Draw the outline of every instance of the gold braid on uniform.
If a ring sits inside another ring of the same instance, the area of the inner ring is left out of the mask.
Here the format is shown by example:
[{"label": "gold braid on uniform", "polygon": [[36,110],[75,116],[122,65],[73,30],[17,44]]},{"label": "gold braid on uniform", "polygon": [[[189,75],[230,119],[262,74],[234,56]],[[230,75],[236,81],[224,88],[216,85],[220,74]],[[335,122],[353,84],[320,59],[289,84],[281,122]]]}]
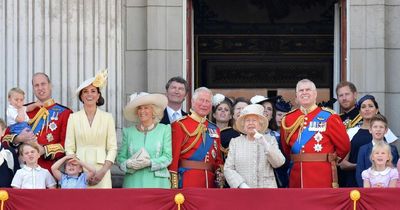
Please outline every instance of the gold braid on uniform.
[{"label": "gold braid on uniform", "polygon": [[173,189],[178,189],[178,174],[175,172],[170,171],[170,175],[171,187]]},{"label": "gold braid on uniform", "polygon": [[[297,118],[297,119],[291,126],[287,127],[285,122],[286,116],[282,118],[282,127],[284,130],[286,138],[285,140],[288,145],[290,139],[298,128],[302,126],[304,122],[304,115],[302,115]],[[301,133],[299,133],[299,138],[301,138]]]},{"label": "gold braid on uniform", "polygon": [[61,144],[49,144],[44,146],[45,152],[44,156],[46,160],[53,160],[55,157],[57,153],[64,153],[65,150]]},{"label": "gold braid on uniform", "polygon": [[191,137],[196,136],[196,137],[192,143],[186,148],[181,151],[181,154],[184,154],[194,147],[200,138],[203,133],[207,130],[206,126],[203,123],[207,120],[204,118],[202,119],[205,119],[200,122],[199,123],[196,129],[191,133],[187,130],[185,126],[182,122],[178,121],[178,123],[183,130],[186,134],[186,137],[181,146],[182,146],[186,143],[190,136]]},{"label": "gold braid on uniform", "polygon": [[359,113],[352,121],[351,119],[351,123],[350,121],[346,128],[350,128],[355,127],[362,119],[362,117]]},{"label": "gold braid on uniform", "polygon": [[[7,148],[11,147],[11,143],[12,145],[14,138],[18,135],[16,134],[9,134],[5,135],[0,143],[4,143],[5,146],[6,144],[6,148]],[[1,139],[1,135],[0,137]]]},{"label": "gold braid on uniform", "polygon": [[223,165],[219,165],[217,169],[215,171],[215,181],[218,188],[224,188],[225,182],[224,169],[223,171],[224,167]]},{"label": "gold braid on uniform", "polygon": [[44,107],[41,107],[40,109],[35,116],[31,119],[30,120],[28,123],[29,125],[33,125],[30,127],[32,127],[32,131],[36,129],[37,126],[41,119],[46,120],[48,115],[49,115],[49,114],[48,110]]},{"label": "gold braid on uniform", "polygon": [[226,148],[221,145],[220,144],[220,149],[224,158],[225,159],[226,159],[229,151],[229,147]]}]

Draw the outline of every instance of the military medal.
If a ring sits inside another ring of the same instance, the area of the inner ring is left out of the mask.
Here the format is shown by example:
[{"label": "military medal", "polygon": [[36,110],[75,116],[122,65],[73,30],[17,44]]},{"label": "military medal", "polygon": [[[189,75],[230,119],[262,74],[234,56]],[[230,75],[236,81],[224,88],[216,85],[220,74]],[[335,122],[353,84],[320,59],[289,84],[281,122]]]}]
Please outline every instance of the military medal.
[{"label": "military medal", "polygon": [[208,130],[210,137],[215,138],[219,138],[219,136],[216,130],[217,129],[214,129],[208,128]]},{"label": "military medal", "polygon": [[212,153],[212,156],[215,160],[216,156],[216,153],[214,149],[210,152]]},{"label": "military medal", "polygon": [[323,138],[323,137],[321,133],[319,132],[316,134],[315,134],[314,138],[317,142],[318,144]]},{"label": "military medal", "polygon": [[56,112],[53,112],[53,113],[50,119],[53,121],[54,119],[55,121],[58,120],[58,114],[60,113]]},{"label": "military medal", "polygon": [[53,131],[57,129],[57,124],[53,122],[51,122],[48,126],[51,131]]},{"label": "military medal", "polygon": [[316,144],[315,144],[313,148],[314,148],[314,151],[319,152],[321,152],[323,147],[322,146],[322,145],[318,143]]},{"label": "military medal", "polygon": [[53,112],[51,118],[50,116],[50,120],[54,120],[55,118],[55,114],[57,113]]},{"label": "military medal", "polygon": [[46,138],[48,142],[50,142],[54,140],[54,138],[52,134],[53,133],[50,133],[46,135]]},{"label": "military medal", "polygon": [[320,144],[320,141],[322,141],[323,137],[321,133],[319,131],[318,133],[314,135],[314,138],[317,143],[315,144],[314,145],[314,151],[319,152],[321,152],[323,147],[322,148],[322,144]]},{"label": "military medal", "polygon": [[343,120],[343,124],[344,124],[347,129],[351,121],[348,117],[344,122]]}]

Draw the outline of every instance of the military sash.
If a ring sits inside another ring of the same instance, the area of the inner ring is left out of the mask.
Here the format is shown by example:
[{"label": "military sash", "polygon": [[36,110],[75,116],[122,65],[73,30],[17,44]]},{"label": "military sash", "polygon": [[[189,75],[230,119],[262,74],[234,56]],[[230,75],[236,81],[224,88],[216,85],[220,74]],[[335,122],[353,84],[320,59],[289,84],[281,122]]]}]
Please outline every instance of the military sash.
[{"label": "military sash", "polygon": [[212,147],[214,140],[210,135],[209,131],[212,130],[217,130],[217,127],[213,124],[209,123],[207,128],[208,128],[206,133],[205,131],[205,136],[204,140],[205,140],[203,144],[200,144],[199,148],[195,151],[195,152],[189,159],[189,160],[202,161],[205,157],[210,148]]},{"label": "military sash", "polygon": [[331,113],[327,111],[321,110],[312,120],[307,127],[303,130],[301,134],[301,138],[294,143],[291,149],[292,153],[295,154],[299,154],[302,148],[314,135],[318,130],[310,129],[310,125],[315,122],[316,124],[317,125],[322,123],[322,124],[326,123],[327,119],[330,117]]},{"label": "military sash", "polygon": [[[188,158],[188,160],[199,161],[203,161],[211,147],[213,146],[214,140],[211,136],[209,132],[211,130],[215,130],[216,132],[217,128],[215,124],[209,123],[207,128],[208,128],[206,132],[204,134],[204,141],[197,149],[193,154],[192,156]],[[189,170],[189,168],[187,168],[179,167],[178,171],[181,176],[178,183],[180,189],[181,188],[182,188],[183,183],[182,176],[185,171]]]},{"label": "military sash", "polygon": [[63,112],[65,108],[57,104],[51,108],[47,110],[46,108],[42,107],[35,116],[36,117],[32,118],[29,124],[31,124],[33,132],[37,135],[39,136],[41,132],[42,132],[44,128],[49,129],[52,131],[56,129],[57,129],[57,124],[51,122],[53,121],[57,121],[58,119],[59,114]]}]

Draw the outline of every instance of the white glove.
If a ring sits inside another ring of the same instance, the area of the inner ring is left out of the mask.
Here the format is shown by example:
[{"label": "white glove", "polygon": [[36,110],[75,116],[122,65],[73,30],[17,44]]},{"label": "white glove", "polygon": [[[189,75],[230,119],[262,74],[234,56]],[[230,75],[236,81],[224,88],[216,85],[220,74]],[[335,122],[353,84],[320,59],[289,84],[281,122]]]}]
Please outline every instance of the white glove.
[{"label": "white glove", "polygon": [[254,130],[256,134],[255,135],[254,137],[257,139],[258,143],[262,145],[265,149],[265,151],[268,151],[269,147],[270,149],[271,143],[266,140],[264,135],[263,135],[258,132],[256,131],[258,130]]},{"label": "white glove", "polygon": [[241,188],[245,189],[246,188],[250,188],[247,184],[243,182],[243,184],[242,182],[239,186],[239,188]]},{"label": "white glove", "polygon": [[151,160],[148,158],[146,158],[142,160],[138,160],[140,166],[143,168],[151,166]]},{"label": "white glove", "polygon": [[148,167],[151,165],[151,162],[149,158],[145,158],[143,159],[128,159],[126,162],[126,167],[131,169],[138,170],[143,168]]}]

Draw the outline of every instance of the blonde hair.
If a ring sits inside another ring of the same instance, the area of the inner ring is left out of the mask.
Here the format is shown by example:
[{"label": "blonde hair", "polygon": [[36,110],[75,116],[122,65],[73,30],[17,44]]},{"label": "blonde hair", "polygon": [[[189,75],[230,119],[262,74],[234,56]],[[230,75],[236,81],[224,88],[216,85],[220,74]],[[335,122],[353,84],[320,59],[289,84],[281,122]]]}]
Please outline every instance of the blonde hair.
[{"label": "blonde hair", "polygon": [[386,167],[390,167],[393,168],[393,164],[392,163],[393,157],[391,152],[391,148],[390,145],[384,142],[378,142],[380,143],[376,143],[373,147],[370,156],[370,160],[372,164],[371,168],[374,170],[376,170],[376,166],[374,161],[372,160],[374,152],[379,149],[384,149],[388,153],[389,159],[386,163]]},{"label": "blonde hair", "polygon": [[17,93],[22,95],[25,96],[25,92],[21,89],[17,87],[13,87],[15,88],[10,89],[8,93],[8,98],[9,98],[13,95],[11,94]]},{"label": "blonde hair", "polygon": [[19,146],[19,155],[22,156],[23,154],[23,149],[28,146],[35,149],[39,153],[40,151],[38,146],[34,144],[23,143],[23,144]]},{"label": "blonde hair", "polygon": [[[138,113],[139,107],[144,106],[148,106],[152,107],[152,112],[154,123],[159,123],[163,117],[164,115],[164,109],[153,104],[144,104],[139,106],[135,109],[136,116],[137,114],[138,116]],[[138,121],[139,122],[140,122],[139,118]]]}]

